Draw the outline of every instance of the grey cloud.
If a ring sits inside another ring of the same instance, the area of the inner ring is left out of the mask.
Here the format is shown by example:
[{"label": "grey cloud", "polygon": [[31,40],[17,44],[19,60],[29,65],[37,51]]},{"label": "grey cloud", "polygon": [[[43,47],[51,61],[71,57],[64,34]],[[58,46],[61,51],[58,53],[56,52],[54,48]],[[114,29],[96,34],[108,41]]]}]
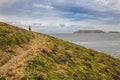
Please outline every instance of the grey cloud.
[{"label": "grey cloud", "polygon": [[[92,28],[92,30],[95,26],[97,29],[100,24],[101,29],[105,29],[109,26],[114,29],[118,29],[119,26],[120,28],[120,8],[119,10],[120,1],[116,0],[77,0],[38,0],[11,0],[13,1],[7,0],[1,0],[0,3],[0,17],[1,17],[0,21],[4,21],[8,22],[9,21],[14,22],[14,24],[23,26],[24,28],[24,24],[27,28],[27,25],[38,26],[38,27],[33,27],[35,28],[33,29],[37,30],[39,29],[46,32],[53,32],[55,31],[51,29],[56,29],[56,31],[65,32],[74,30],[82,28],[86,29]],[[65,24],[66,26],[61,27],[57,26],[60,24]],[[39,27],[40,26],[41,26],[40,23],[42,26],[46,26],[48,27]],[[71,25],[75,25],[79,27],[72,26],[71,28]],[[7,5],[3,5],[6,4],[7,2]],[[105,28],[103,27],[108,26]],[[50,27],[49,29],[47,28]],[[37,22],[38,24],[36,24]],[[69,27],[66,27],[67,26]]]}]

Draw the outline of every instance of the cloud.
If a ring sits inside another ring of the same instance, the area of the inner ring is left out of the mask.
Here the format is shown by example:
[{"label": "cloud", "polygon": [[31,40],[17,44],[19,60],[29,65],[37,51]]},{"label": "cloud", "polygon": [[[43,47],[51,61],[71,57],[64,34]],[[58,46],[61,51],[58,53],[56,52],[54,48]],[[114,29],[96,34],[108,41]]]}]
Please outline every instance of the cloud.
[{"label": "cloud", "polygon": [[0,0],[0,6],[5,6],[12,5],[19,2],[24,1],[25,0]]},{"label": "cloud", "polygon": [[37,4],[33,4],[33,7],[38,8],[42,8],[49,9],[53,9],[53,7],[49,5]]},{"label": "cloud", "polygon": [[[97,28],[105,30],[109,29],[107,30],[113,29],[118,30],[118,29],[120,26],[120,1],[118,0],[78,0],[38,0],[11,0],[13,1],[7,0],[0,0],[0,17],[1,17],[0,21],[9,22],[16,25],[22,26],[26,28],[28,25],[37,26],[34,24],[42,24],[36,27],[38,28],[34,27],[33,28],[39,31],[48,32],[67,32],[71,31],[72,32],[77,29],[97,29]],[[67,26],[60,27],[60,24],[63,24]],[[110,29],[108,28],[109,26],[110,28]]]}]

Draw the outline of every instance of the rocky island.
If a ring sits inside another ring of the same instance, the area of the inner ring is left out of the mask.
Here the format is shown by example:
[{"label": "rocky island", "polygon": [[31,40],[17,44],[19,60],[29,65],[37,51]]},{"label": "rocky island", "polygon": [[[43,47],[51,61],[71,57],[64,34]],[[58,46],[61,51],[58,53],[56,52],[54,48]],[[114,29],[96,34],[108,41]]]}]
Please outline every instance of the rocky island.
[{"label": "rocky island", "polygon": [[107,32],[110,33],[120,33],[119,31],[109,31],[111,32]]},{"label": "rocky island", "polygon": [[79,30],[74,32],[75,33],[107,33],[101,30]]}]

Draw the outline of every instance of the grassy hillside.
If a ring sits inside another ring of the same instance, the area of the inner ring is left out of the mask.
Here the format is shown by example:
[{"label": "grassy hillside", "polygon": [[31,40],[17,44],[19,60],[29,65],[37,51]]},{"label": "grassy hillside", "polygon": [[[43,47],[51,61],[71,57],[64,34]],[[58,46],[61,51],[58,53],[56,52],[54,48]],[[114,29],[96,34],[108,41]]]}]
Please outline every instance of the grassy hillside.
[{"label": "grassy hillside", "polygon": [[13,57],[11,56],[17,55],[15,52],[15,47],[22,46],[20,45],[28,42],[34,37],[33,33],[30,32],[23,29],[18,28],[14,26],[6,24],[7,23],[0,22],[0,66],[4,64],[9,60]]},{"label": "grassy hillside", "polygon": [[25,42],[30,41],[30,39],[32,38],[32,34],[31,36],[32,32],[31,34],[30,32],[23,29],[20,29],[11,25],[9,25],[5,23],[0,22],[0,48],[4,48],[5,47],[14,45],[18,45]]},{"label": "grassy hillside", "polygon": [[120,78],[120,60],[115,59],[109,56],[104,54],[105,53],[101,53],[88,49],[85,48],[65,41],[50,37],[48,37],[48,44],[50,44],[46,47],[49,49],[42,49],[40,52],[39,51],[37,56],[27,62],[28,64],[26,67],[26,74],[23,79],[24,80],[62,80],[60,79],[65,80],[119,80]]},{"label": "grassy hillside", "polygon": [[[30,36],[34,36],[35,42],[37,45],[32,44],[37,48],[33,48],[27,53],[27,57],[24,57],[28,60],[21,61],[26,65],[22,66],[23,70],[20,70],[23,72],[21,77],[21,74],[14,71],[16,69],[22,68],[19,66],[13,68],[9,68],[7,73],[6,74],[2,74],[1,72],[1,80],[7,79],[12,80],[120,80],[120,60],[112,57],[103,53],[98,52],[90,49],[87,49],[81,46],[76,45],[72,43],[67,42],[56,38],[41,34],[37,33],[33,33],[20,29],[14,27],[9,27],[15,34],[19,31],[25,35],[18,36],[20,37],[18,38],[21,39],[23,38],[20,36],[24,36],[25,40],[24,40],[21,42],[25,44],[26,40],[29,41],[33,40],[32,39],[32,37],[30,37],[28,40],[26,36],[27,36],[29,32],[29,36]],[[14,44],[14,45],[18,45],[17,41],[15,41],[16,43],[7,44],[7,42],[6,41],[3,45],[2,43],[1,46],[4,45],[10,46]],[[5,36],[0,35],[0,37],[3,37],[8,40],[10,39]],[[7,27],[1,27],[0,31],[1,30],[5,28],[7,29]],[[15,36],[11,38],[16,40],[17,36],[15,38]],[[29,56],[32,56],[30,59]],[[17,75],[18,73],[18,77]]]}]

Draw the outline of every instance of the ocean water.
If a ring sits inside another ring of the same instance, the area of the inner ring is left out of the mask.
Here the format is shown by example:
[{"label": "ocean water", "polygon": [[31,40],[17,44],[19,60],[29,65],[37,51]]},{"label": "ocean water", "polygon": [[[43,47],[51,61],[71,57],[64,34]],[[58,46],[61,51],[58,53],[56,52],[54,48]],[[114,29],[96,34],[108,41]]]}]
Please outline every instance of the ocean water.
[{"label": "ocean water", "polygon": [[67,41],[73,42],[73,43],[84,46],[84,47],[96,50],[100,52],[103,52],[114,57],[119,58],[120,58],[120,33],[101,33],[87,34],[83,33],[81,34],[50,34],[50,35],[58,38],[63,39]]}]

